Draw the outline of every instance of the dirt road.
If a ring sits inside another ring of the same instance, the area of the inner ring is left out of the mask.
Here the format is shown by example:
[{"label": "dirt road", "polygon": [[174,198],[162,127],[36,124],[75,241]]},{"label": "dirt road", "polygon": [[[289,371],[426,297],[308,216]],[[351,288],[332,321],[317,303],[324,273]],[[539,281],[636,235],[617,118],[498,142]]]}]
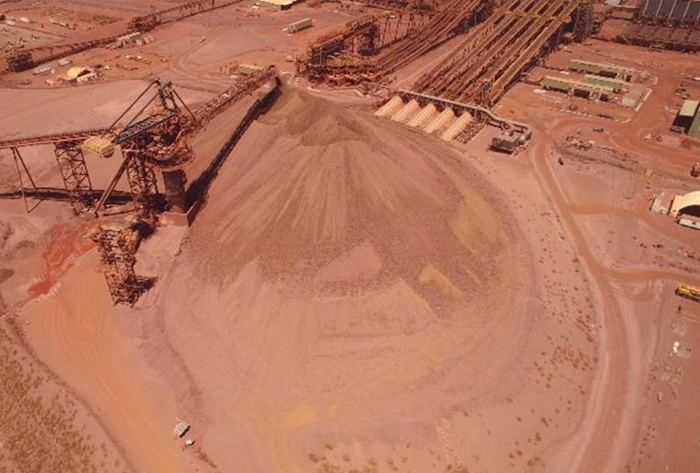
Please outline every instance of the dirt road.
[{"label": "dirt road", "polygon": [[53,297],[46,297],[32,303],[23,311],[21,320],[27,323],[26,331],[38,354],[56,373],[76,390],[98,416],[137,471],[170,473],[190,471],[170,435],[175,418],[168,424],[168,416],[159,412],[153,398],[146,394],[138,363],[133,359],[128,340],[113,317],[139,315],[114,309],[100,274],[94,272],[98,257],[93,253],[81,260],[64,279]]}]

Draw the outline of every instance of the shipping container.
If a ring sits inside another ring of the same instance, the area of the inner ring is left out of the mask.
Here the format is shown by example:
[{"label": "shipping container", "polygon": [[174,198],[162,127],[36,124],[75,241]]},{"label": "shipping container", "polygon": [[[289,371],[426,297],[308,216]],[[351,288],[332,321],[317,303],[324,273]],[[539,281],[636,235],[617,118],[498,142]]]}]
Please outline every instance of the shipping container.
[{"label": "shipping container", "polygon": [[633,69],[608,63],[598,63],[581,60],[571,60],[570,62],[569,69],[574,71],[579,72],[628,81],[631,81],[637,71]]},{"label": "shipping container", "polygon": [[616,93],[622,92],[627,85],[625,81],[595,75],[585,74],[583,82],[596,85],[610,87]]},{"label": "shipping container", "polygon": [[255,64],[239,64],[237,68],[237,73],[245,75],[250,75],[258,73],[263,71],[265,67]]},{"label": "shipping container", "polygon": [[286,28],[282,31],[292,34],[307,28],[311,27],[313,24],[313,20],[310,18],[306,18],[293,23],[292,23]]},{"label": "shipping container", "polygon": [[33,70],[33,74],[36,75],[42,75],[50,73],[51,71],[52,66],[47,64],[48,65],[43,65],[38,67]]}]

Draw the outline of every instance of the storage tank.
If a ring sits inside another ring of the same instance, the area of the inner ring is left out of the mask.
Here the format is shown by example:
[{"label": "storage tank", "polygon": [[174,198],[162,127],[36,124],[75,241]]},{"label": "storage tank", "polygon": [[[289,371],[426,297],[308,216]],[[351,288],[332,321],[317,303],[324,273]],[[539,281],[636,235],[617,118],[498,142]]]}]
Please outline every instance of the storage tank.
[{"label": "storage tank", "polygon": [[440,114],[431,121],[423,128],[425,132],[430,133],[434,133],[439,131],[447,127],[451,123],[455,116],[454,111],[450,108],[445,108]]},{"label": "storage tank", "polygon": [[400,122],[404,122],[411,118],[420,108],[420,105],[417,100],[413,99],[395,114],[391,118],[392,120]]},{"label": "storage tank", "polygon": [[434,104],[430,103],[419,112],[414,118],[409,121],[408,125],[415,128],[420,127],[429,121],[433,117],[437,114],[437,109]]},{"label": "storage tank", "polygon": [[472,114],[465,112],[460,116],[445,130],[441,136],[442,139],[446,141],[451,141],[461,133],[473,119]]},{"label": "storage tank", "polygon": [[403,107],[404,103],[400,96],[395,96],[387,102],[375,112],[375,116],[380,117],[385,117],[393,115],[402,107]]}]

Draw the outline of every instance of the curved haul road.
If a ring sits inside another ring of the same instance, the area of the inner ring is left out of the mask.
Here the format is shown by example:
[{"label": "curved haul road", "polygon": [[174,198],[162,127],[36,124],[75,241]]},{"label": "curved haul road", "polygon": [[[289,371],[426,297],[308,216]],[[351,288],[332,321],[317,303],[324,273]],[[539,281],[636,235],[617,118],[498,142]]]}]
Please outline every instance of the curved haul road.
[{"label": "curved haul road", "polygon": [[[638,414],[644,400],[645,354],[636,322],[621,310],[611,287],[611,281],[681,279],[700,284],[700,280],[684,273],[667,270],[647,271],[642,274],[607,268],[596,259],[587,239],[573,218],[568,204],[550,166],[554,161],[548,158],[549,152],[555,148],[555,140],[550,136],[560,136],[553,130],[574,124],[581,126],[581,117],[556,120],[548,129],[536,126],[537,141],[530,153],[536,175],[545,194],[549,196],[569,235],[573,239],[581,260],[588,270],[592,282],[598,291],[597,304],[602,317],[600,321],[599,372],[594,382],[581,429],[566,451],[558,456],[554,471],[565,471],[573,473],[618,473],[623,471],[632,454],[636,442],[640,419]],[[659,146],[652,143],[640,143],[640,137],[623,134],[614,144],[624,151],[649,156]],[[679,156],[674,156],[677,164]]]}]

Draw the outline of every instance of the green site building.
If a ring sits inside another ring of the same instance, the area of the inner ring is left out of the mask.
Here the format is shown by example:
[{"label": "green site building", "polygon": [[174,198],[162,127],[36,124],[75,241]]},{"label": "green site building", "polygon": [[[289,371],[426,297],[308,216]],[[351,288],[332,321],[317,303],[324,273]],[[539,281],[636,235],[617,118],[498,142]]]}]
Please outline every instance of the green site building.
[{"label": "green site building", "polygon": [[598,63],[581,60],[571,60],[569,67],[570,70],[587,74],[624,80],[630,82],[635,75],[637,71],[633,69],[608,63]]}]

